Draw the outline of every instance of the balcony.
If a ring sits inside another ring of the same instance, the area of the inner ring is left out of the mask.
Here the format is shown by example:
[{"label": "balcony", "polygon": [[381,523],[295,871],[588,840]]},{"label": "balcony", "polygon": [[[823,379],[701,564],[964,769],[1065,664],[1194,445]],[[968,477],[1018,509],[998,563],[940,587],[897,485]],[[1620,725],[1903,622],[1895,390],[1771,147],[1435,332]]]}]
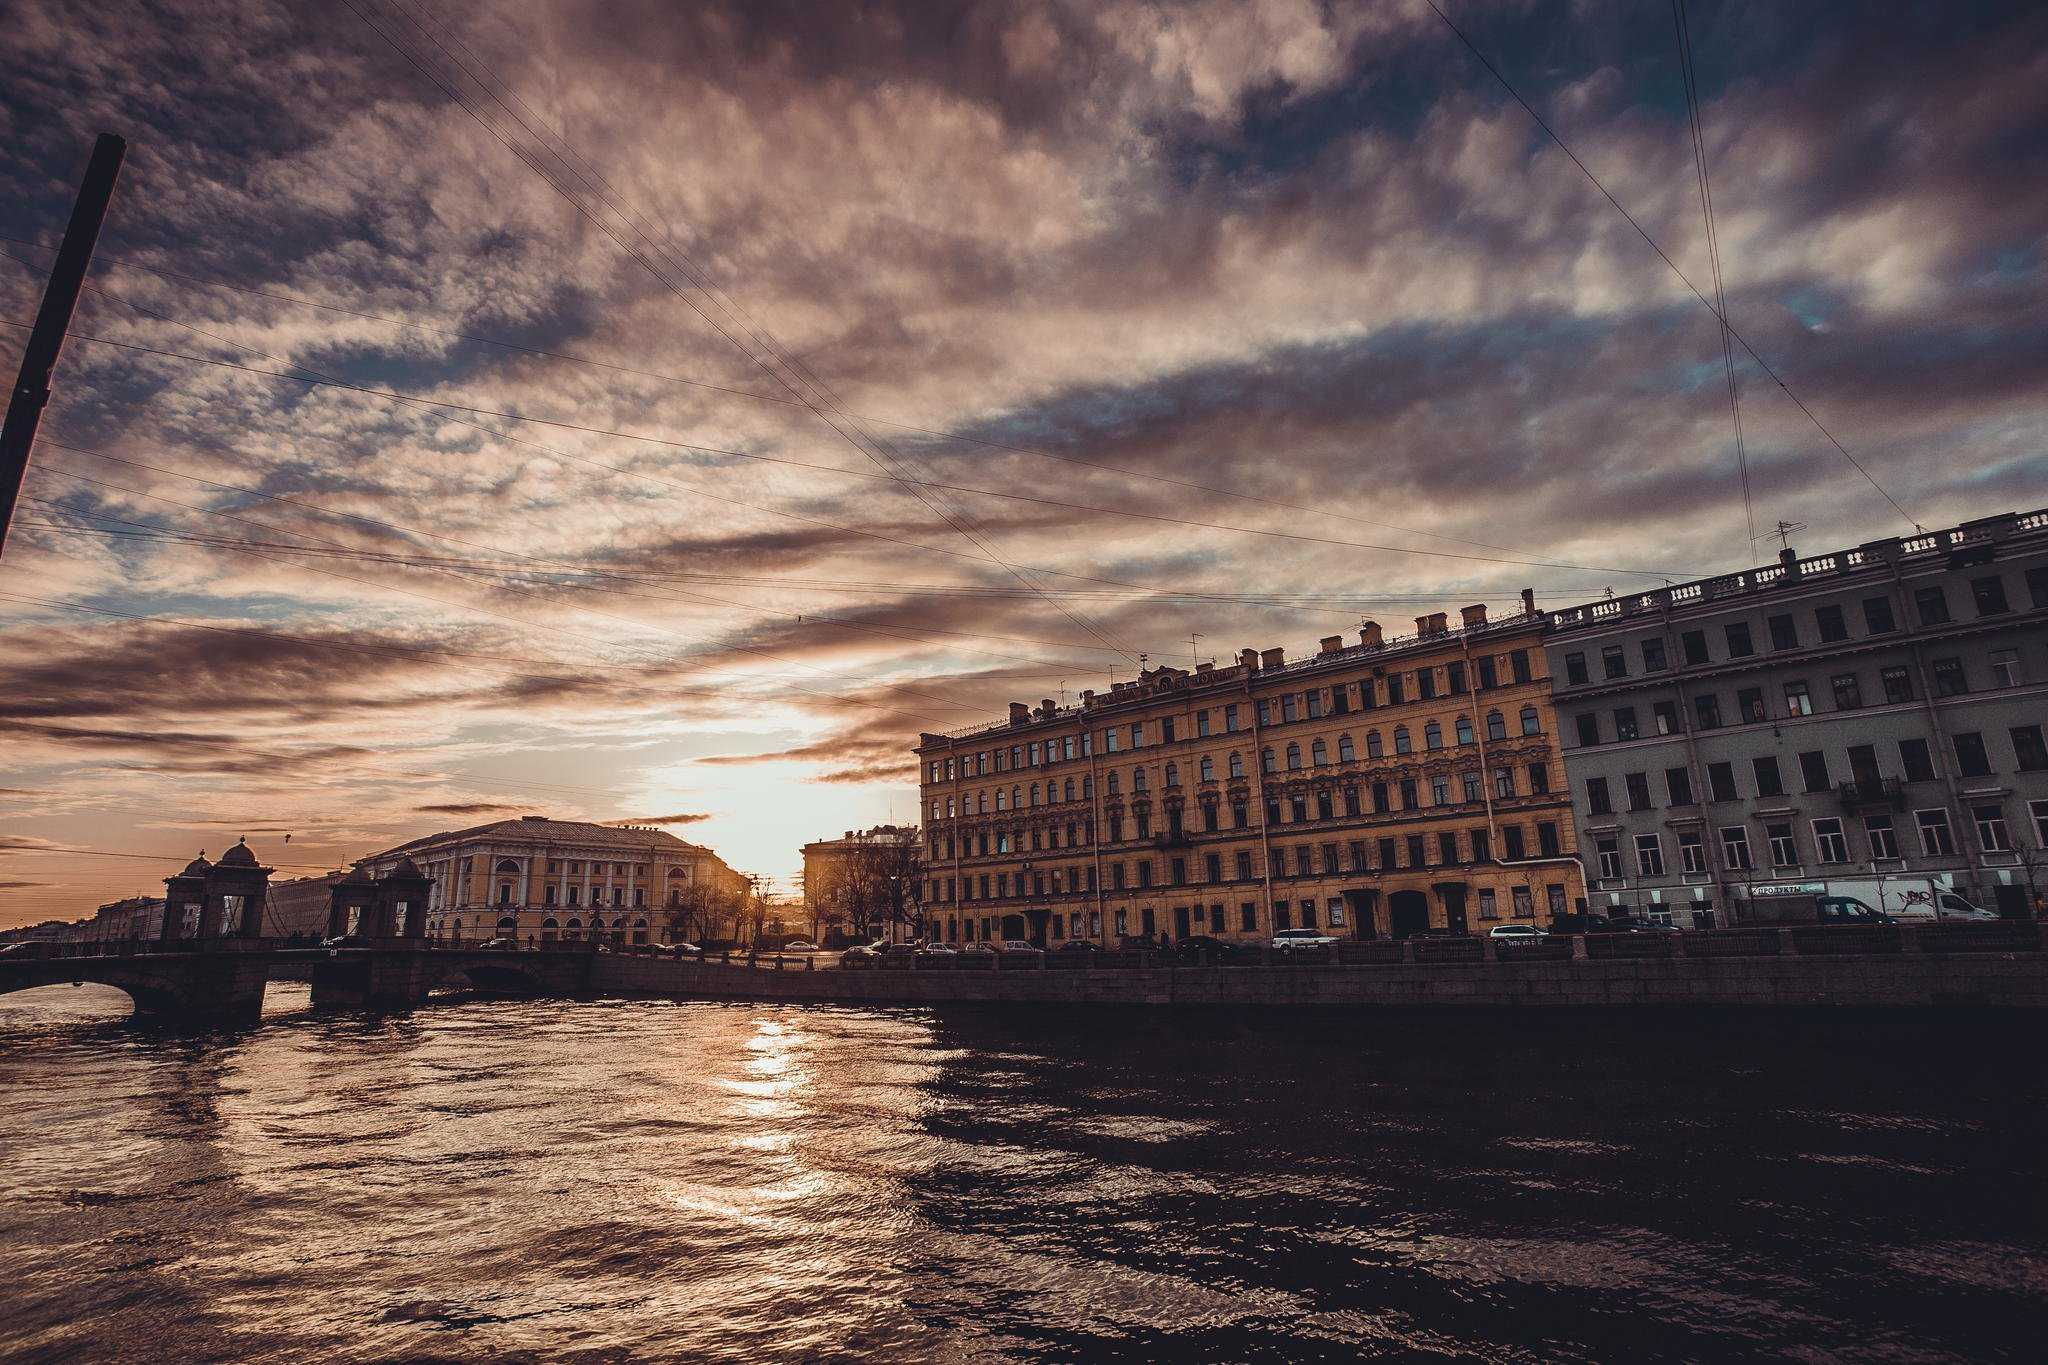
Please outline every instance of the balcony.
[{"label": "balcony", "polygon": [[1879,810],[1902,811],[1904,807],[1904,794],[1902,782],[1896,778],[1874,778],[1838,784],[1837,793],[1839,802],[1846,810]]},{"label": "balcony", "polygon": [[1162,850],[1191,847],[1193,843],[1192,835],[1184,828],[1177,828],[1154,834],[1151,841],[1154,847]]}]

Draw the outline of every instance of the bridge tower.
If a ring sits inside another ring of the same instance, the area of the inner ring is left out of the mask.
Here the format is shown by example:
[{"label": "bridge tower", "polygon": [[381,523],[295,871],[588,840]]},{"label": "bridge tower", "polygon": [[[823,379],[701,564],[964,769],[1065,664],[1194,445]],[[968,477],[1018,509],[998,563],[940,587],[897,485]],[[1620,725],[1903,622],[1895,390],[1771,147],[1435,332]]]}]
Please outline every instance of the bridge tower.
[{"label": "bridge tower", "polygon": [[261,866],[245,841],[239,841],[216,863],[209,863],[202,852],[181,873],[166,879],[166,905],[158,940],[162,942],[261,938],[268,880],[272,868]]},{"label": "bridge tower", "polygon": [[328,935],[336,937],[350,934],[367,943],[418,945],[424,938],[429,879],[408,857],[380,879],[358,870],[332,885]]}]

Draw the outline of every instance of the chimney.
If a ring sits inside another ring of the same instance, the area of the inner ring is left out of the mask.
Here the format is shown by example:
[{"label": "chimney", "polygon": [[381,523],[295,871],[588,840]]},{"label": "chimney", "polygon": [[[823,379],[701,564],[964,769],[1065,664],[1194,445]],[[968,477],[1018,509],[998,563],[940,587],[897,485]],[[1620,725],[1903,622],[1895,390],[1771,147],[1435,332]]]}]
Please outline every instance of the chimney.
[{"label": "chimney", "polygon": [[1239,651],[1238,658],[1239,665],[1247,671],[1255,671],[1259,665],[1259,658],[1256,649],[1246,648]]},{"label": "chimney", "polygon": [[1533,589],[1524,587],[1520,593],[1523,615],[1533,615],[1536,609],[1535,604],[1535,595]]},{"label": "chimney", "polygon": [[1273,647],[1260,652],[1260,668],[1268,670],[1277,669],[1283,666],[1285,661],[1284,648],[1280,647]]},{"label": "chimney", "polygon": [[1418,637],[1427,638],[1444,634],[1446,630],[1447,614],[1440,612],[1414,618]]},{"label": "chimney", "polygon": [[1320,652],[1324,654],[1333,654],[1339,652],[1343,647],[1342,636],[1333,635],[1328,637],[1323,637],[1320,641]]},{"label": "chimney", "polygon": [[1214,672],[1214,665],[1213,661],[1202,661],[1197,664],[1195,671],[1198,676],[1208,674]]},{"label": "chimney", "polygon": [[1027,704],[1019,702],[1010,702],[1009,707],[1009,722],[1012,726],[1025,724],[1029,720],[1030,710]]},{"label": "chimney", "polygon": [[1369,647],[1380,647],[1383,643],[1383,632],[1379,622],[1368,620],[1361,623],[1360,636],[1361,645]]},{"label": "chimney", "polygon": [[1464,628],[1470,628],[1484,626],[1487,620],[1487,610],[1484,603],[1468,605],[1461,610],[1461,623]]},{"label": "chimney", "polygon": [[1039,707],[1039,715],[1043,718],[1052,718],[1056,713],[1055,703],[1049,698],[1041,699]]},{"label": "chimney", "polygon": [[1096,694],[1093,689],[1084,689],[1079,696],[1085,710],[1094,707]]}]

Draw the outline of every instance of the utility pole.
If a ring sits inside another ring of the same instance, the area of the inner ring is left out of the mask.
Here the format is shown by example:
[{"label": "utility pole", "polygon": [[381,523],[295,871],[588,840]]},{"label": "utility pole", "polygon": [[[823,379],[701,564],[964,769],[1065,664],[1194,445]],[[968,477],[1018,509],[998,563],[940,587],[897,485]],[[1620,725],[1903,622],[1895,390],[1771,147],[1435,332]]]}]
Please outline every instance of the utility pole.
[{"label": "utility pole", "polygon": [[67,229],[48,279],[40,309],[25,347],[20,370],[0,432],[0,552],[4,552],[5,540],[26,471],[42,410],[48,402],[52,378],[125,153],[125,140],[104,132],[97,140],[78,193]]}]

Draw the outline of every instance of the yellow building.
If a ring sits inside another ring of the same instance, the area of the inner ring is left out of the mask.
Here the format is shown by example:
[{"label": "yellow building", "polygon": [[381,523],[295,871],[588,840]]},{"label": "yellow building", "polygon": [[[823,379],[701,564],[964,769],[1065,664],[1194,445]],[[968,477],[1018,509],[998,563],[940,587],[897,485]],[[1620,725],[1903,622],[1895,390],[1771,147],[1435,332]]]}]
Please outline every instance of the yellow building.
[{"label": "yellow building", "polygon": [[1497,923],[1540,923],[1582,905],[1584,889],[1549,695],[1541,621],[1525,595],[1521,614],[1489,623],[1484,607],[1467,607],[1457,629],[1441,613],[1417,619],[1417,635],[1389,641],[1368,621],[1354,646],[1329,636],[1313,657],[1288,664],[1281,649],[1244,650],[1231,667],[1159,668],[1072,706],[1012,704],[1008,722],[918,741],[926,832],[926,911],[934,934],[950,941],[1020,937],[1052,947],[1074,937],[1110,944],[1138,935],[1258,940],[1281,928],[1319,928],[1341,937],[1406,936],[1426,927],[1478,933]]},{"label": "yellow building", "polygon": [[609,825],[526,816],[418,839],[363,860],[358,869],[380,877],[409,857],[430,880],[426,933],[432,938],[478,940],[504,936],[535,942],[599,937],[612,942],[648,943],[700,936],[742,912],[748,883],[713,852],[652,827]]}]

